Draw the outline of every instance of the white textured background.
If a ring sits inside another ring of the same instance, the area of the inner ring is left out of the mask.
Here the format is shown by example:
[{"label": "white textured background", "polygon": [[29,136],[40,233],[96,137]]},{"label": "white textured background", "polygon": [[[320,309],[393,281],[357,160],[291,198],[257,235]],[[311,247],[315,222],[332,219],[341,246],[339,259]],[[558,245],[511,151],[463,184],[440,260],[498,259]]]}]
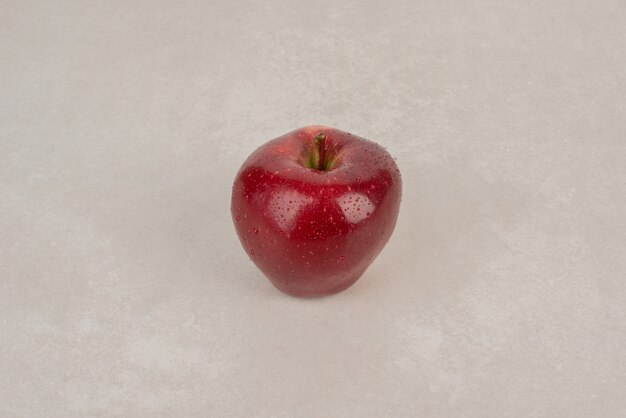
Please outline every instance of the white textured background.
[{"label": "white textured background", "polygon": [[[626,4],[623,0],[511,1],[367,1],[256,2],[206,1],[0,1],[0,415],[8,417],[131,416],[295,417],[530,416],[626,416]],[[287,131],[312,123],[337,127],[382,143],[397,157],[404,178],[405,192],[398,228],[384,252],[356,285],[342,294],[318,300],[299,300],[279,294],[250,263],[236,238],[229,214],[231,182],[240,164],[256,146]]]}]

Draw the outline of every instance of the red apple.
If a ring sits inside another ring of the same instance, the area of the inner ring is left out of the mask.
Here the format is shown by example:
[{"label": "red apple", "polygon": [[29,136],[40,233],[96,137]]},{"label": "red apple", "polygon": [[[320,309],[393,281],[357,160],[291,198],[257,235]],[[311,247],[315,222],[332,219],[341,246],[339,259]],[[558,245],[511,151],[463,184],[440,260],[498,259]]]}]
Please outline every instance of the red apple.
[{"label": "red apple", "polygon": [[299,129],[268,142],[257,149],[245,162],[235,178],[232,194],[231,211],[236,230],[242,245],[251,259],[279,290],[294,296],[311,297],[337,293],[352,285],[366,270],[388,241],[395,227],[401,199],[401,176],[393,158],[378,144],[343,131],[321,126],[311,126]]}]

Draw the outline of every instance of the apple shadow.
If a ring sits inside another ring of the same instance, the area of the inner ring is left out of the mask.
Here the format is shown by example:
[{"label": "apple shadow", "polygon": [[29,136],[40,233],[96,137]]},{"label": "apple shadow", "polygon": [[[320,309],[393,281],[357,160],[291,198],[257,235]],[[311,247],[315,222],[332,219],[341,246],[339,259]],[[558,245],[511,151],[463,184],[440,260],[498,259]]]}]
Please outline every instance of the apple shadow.
[{"label": "apple shadow", "polygon": [[[354,298],[389,292],[422,298],[453,293],[480,270],[489,260],[509,250],[501,237],[522,221],[528,208],[529,196],[518,184],[502,179],[487,179],[467,163],[460,161],[455,164],[421,164],[414,172],[404,176],[403,200],[396,228],[387,246],[360,279],[342,293]],[[256,294],[263,297],[290,297],[275,289],[249,259],[238,241],[230,215],[230,191],[234,170],[225,167],[199,168],[190,170],[166,183],[138,191],[131,200],[124,202],[119,221],[124,227],[117,229],[114,239],[122,257],[129,259],[131,274],[147,276],[152,284],[181,292],[196,292],[207,294]]]}]

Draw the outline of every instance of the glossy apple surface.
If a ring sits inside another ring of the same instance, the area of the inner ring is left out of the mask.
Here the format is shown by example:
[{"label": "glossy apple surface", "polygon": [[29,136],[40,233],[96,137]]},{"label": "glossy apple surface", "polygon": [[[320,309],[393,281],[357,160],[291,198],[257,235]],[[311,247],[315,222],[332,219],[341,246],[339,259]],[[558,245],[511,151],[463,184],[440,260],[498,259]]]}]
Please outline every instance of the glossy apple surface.
[{"label": "glossy apple surface", "polygon": [[388,241],[395,227],[400,205],[402,188],[400,173],[394,160],[385,149],[373,142],[340,130],[319,126],[311,126],[296,130],[266,143],[260,147],[245,161],[234,181],[231,204],[233,221],[242,246],[255,264],[279,290],[294,296],[311,297],[336,293],[352,285],[365,271]]}]

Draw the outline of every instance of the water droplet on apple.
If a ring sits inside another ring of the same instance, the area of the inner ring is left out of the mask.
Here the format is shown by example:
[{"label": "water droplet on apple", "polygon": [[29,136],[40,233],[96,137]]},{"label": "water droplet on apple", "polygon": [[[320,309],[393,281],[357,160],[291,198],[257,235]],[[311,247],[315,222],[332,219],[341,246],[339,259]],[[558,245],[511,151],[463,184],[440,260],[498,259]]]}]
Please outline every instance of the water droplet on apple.
[{"label": "water droplet on apple", "polygon": [[342,262],[345,260],[345,255],[344,257],[343,255],[339,257],[339,261]]},{"label": "water droplet on apple", "polygon": [[253,231],[256,235],[257,234],[259,233],[259,229],[258,228],[254,228]]},{"label": "water droplet on apple", "polygon": [[237,222],[239,222],[241,218],[238,214],[235,218]]},{"label": "water droplet on apple", "polygon": [[253,249],[250,250],[251,255],[255,255],[255,250]]}]

